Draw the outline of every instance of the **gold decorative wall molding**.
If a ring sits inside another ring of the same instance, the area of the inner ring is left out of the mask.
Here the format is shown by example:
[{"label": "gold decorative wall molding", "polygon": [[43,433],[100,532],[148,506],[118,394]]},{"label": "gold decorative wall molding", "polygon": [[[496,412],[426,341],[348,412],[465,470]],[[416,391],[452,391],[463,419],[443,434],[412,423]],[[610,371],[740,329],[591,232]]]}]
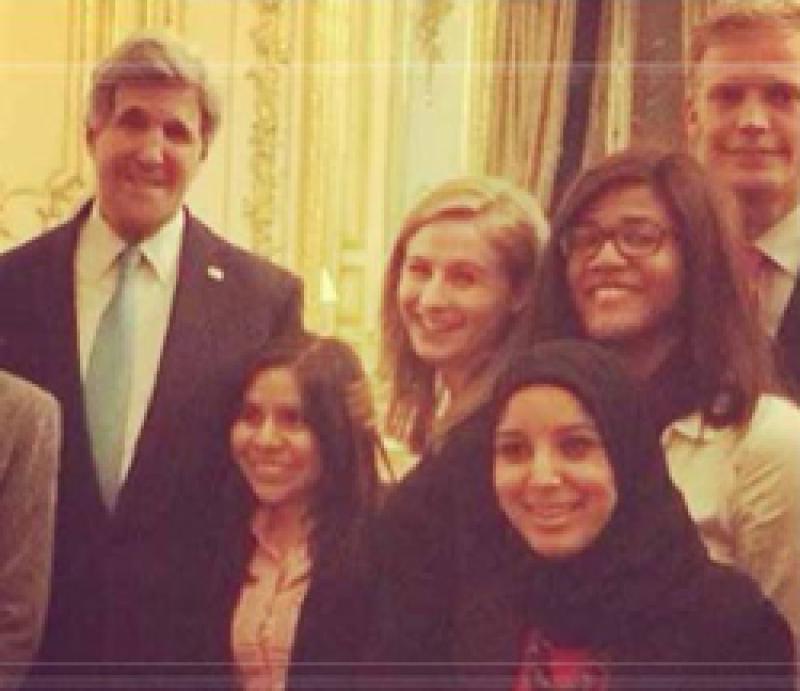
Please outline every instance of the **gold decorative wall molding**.
[{"label": "gold decorative wall molding", "polygon": [[7,244],[16,244],[27,239],[31,232],[23,233],[24,229],[11,229],[7,216],[23,217],[25,208],[32,210],[35,215],[36,230],[41,230],[53,225],[71,212],[85,191],[86,182],[77,174],[66,177],[61,173],[56,173],[39,188],[19,187],[8,189],[0,184],[0,232],[7,240]]},{"label": "gold decorative wall molding", "polygon": [[273,256],[277,250],[273,231],[276,221],[276,200],[279,189],[279,179],[286,180],[280,165],[279,145],[282,126],[280,105],[285,92],[285,76],[290,60],[290,48],[288,35],[289,9],[287,0],[255,0],[258,20],[249,32],[258,63],[246,73],[255,90],[255,108],[250,137],[251,150],[250,157],[251,182],[249,194],[244,199],[245,216],[250,222],[252,247],[254,251],[265,256]]},{"label": "gold decorative wall molding", "polygon": [[299,186],[300,210],[300,265],[306,278],[306,316],[314,327],[326,331],[332,331],[335,306],[328,303],[323,304],[321,298],[322,273],[327,268],[323,252],[323,233],[331,233],[329,226],[334,220],[326,216],[325,179],[321,172],[326,162],[338,159],[326,155],[324,147],[332,143],[326,136],[331,126],[323,93],[325,68],[330,48],[325,39],[327,31],[335,31],[336,27],[327,24],[326,16],[331,0],[313,0],[305,6],[304,27],[307,37],[302,58],[304,81],[302,88],[302,129],[305,153],[301,169],[308,172],[303,176]]},{"label": "gold decorative wall molding", "polygon": [[[30,52],[23,55],[15,54],[5,62],[4,67],[9,70],[9,79],[42,80],[41,93],[47,93],[50,100],[43,103],[15,102],[15,108],[44,108],[53,115],[53,125],[63,131],[57,150],[52,152],[53,166],[36,176],[41,180],[0,180],[0,233],[4,238],[0,249],[19,244],[68,215],[87,191],[86,160],[83,136],[83,101],[88,79],[88,64],[92,57],[90,37],[95,28],[90,0],[64,0],[59,7],[66,19],[66,25],[58,31],[64,42],[56,45],[62,56],[58,62],[40,57],[35,44],[30,43]],[[16,156],[30,156],[30,149],[13,150],[13,145],[19,143],[20,147],[35,145],[36,140],[27,140],[33,133],[21,132],[10,141],[12,147],[3,153],[10,161]],[[21,81],[10,86],[15,87],[25,83]]]},{"label": "gold decorative wall molding", "polygon": [[485,173],[489,166],[489,149],[493,87],[494,62],[496,58],[498,0],[486,0],[473,4],[473,12],[471,16],[473,68],[468,75],[470,80],[470,116],[468,142],[469,146],[468,158],[470,171],[476,174]]},{"label": "gold decorative wall molding", "polygon": [[417,17],[415,27],[415,32],[418,49],[427,65],[429,85],[432,81],[434,66],[442,60],[441,28],[444,21],[454,8],[454,0],[419,0]]},{"label": "gold decorative wall molding", "polygon": [[168,27],[182,34],[185,29],[185,0],[144,0],[140,8],[141,16],[141,27]]}]

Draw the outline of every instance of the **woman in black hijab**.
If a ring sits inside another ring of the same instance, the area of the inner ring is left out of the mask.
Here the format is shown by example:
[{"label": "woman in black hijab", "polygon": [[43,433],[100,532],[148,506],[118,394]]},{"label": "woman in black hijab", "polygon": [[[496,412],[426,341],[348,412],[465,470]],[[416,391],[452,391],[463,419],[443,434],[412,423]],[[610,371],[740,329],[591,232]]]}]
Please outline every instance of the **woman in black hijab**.
[{"label": "woman in black hijab", "polygon": [[589,343],[554,340],[517,356],[497,384],[490,419],[494,442],[493,463],[486,465],[485,482],[494,486],[494,502],[488,511],[472,520],[462,515],[457,550],[459,579],[453,617],[453,658],[463,686],[471,685],[477,674],[483,675],[481,688],[540,689],[696,688],[763,689],[769,676],[769,688],[792,688],[792,642],[786,623],[746,576],[709,560],[679,492],[672,485],[658,438],[644,410],[643,398],[614,356]]}]

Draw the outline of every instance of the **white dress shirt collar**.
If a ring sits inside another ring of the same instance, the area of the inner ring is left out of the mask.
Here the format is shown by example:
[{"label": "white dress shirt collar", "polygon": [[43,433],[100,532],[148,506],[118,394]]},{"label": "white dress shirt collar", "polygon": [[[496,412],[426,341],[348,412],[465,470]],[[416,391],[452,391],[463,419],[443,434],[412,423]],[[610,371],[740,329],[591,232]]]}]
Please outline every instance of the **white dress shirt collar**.
[{"label": "white dress shirt collar", "polygon": [[667,426],[662,436],[662,443],[667,444],[671,435],[678,435],[684,437],[698,443],[711,441],[719,434],[720,429],[708,424],[704,419],[701,412],[697,411],[687,416],[674,421]]},{"label": "white dress shirt collar", "polygon": [[792,211],[757,239],[754,243],[762,253],[767,256],[785,272],[795,278],[800,274],[800,203]]},{"label": "white dress shirt collar", "polygon": [[[78,255],[77,266],[83,280],[94,282],[101,280],[112,268],[117,256],[125,247],[125,242],[114,232],[100,213],[98,205],[94,202],[89,216],[80,234],[77,251]],[[139,247],[145,260],[145,264],[151,268],[156,278],[163,283],[167,283],[177,270],[177,264],[186,213],[181,207],[175,215],[155,232],[140,243]]]}]

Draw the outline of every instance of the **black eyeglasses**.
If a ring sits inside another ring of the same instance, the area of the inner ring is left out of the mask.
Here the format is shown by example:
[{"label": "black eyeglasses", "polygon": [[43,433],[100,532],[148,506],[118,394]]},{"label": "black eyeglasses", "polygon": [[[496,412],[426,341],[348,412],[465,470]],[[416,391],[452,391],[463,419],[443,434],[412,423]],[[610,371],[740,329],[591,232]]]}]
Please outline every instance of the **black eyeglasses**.
[{"label": "black eyeglasses", "polygon": [[567,229],[560,239],[559,248],[565,258],[591,259],[598,254],[607,241],[611,241],[619,254],[631,260],[649,256],[655,253],[661,248],[666,237],[674,232],[672,230],[650,221],[637,221],[624,223],[612,228],[605,228],[593,223],[579,223]]}]

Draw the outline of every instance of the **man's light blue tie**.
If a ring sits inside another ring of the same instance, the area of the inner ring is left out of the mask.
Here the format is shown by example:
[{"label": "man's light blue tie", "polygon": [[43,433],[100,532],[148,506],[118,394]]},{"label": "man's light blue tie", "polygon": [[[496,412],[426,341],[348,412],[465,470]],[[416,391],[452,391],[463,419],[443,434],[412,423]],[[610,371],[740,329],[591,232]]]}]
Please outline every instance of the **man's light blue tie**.
[{"label": "man's light blue tie", "polygon": [[131,388],[133,359],[133,343],[135,323],[134,277],[141,255],[137,246],[131,245],[117,256],[118,273],[116,286],[111,299],[101,317],[91,351],[84,386],[84,397],[89,431],[97,475],[103,499],[108,509],[113,511],[120,485],[120,472],[124,448],[125,432]]}]

